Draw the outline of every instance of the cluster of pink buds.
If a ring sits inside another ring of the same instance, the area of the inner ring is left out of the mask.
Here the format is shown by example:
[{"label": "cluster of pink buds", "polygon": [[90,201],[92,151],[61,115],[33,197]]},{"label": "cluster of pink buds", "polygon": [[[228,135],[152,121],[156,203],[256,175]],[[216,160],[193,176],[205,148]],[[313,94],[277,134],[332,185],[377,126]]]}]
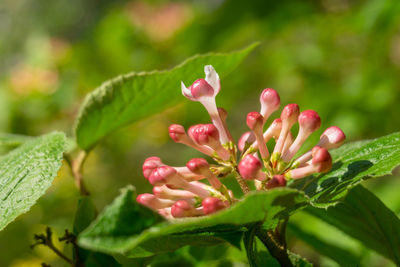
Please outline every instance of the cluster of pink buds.
[{"label": "cluster of pink buds", "polygon": [[[157,157],[151,157],[146,159],[143,165],[143,175],[153,186],[153,194],[142,194],[137,197],[138,202],[156,211],[168,219],[207,215],[228,207],[238,200],[233,195],[219,179],[232,174],[236,179],[245,195],[251,190],[248,183],[253,182],[257,190],[270,190],[277,187],[284,187],[289,180],[302,178],[317,173],[328,172],[332,166],[332,160],[328,150],[339,147],[345,140],[345,135],[341,129],[335,126],[327,128],[320,137],[320,141],[312,149],[301,156],[297,156],[298,152],[308,137],[320,127],[321,123],[319,115],[313,109],[300,112],[298,104],[288,104],[283,108],[280,118],[275,119],[267,128],[265,125],[271,114],[279,109],[280,103],[280,98],[277,92],[271,88],[264,89],[260,97],[261,108],[259,113],[255,111],[248,113],[246,123],[250,130],[241,136],[236,146],[226,124],[227,112],[221,108],[217,108],[215,99],[220,89],[220,80],[218,75],[211,65],[206,65],[205,69],[206,79],[197,79],[188,89],[182,81],[182,92],[184,96],[193,101],[198,101],[205,107],[211,118],[212,124],[201,124],[192,126],[186,131],[183,126],[174,124],[169,127],[169,134],[173,141],[187,145],[214,159],[214,164],[210,164],[203,158],[193,158],[183,167],[175,167],[166,165]],[[299,129],[295,138],[291,130],[298,121]],[[267,143],[272,139],[276,142],[273,150],[268,149]]]}]

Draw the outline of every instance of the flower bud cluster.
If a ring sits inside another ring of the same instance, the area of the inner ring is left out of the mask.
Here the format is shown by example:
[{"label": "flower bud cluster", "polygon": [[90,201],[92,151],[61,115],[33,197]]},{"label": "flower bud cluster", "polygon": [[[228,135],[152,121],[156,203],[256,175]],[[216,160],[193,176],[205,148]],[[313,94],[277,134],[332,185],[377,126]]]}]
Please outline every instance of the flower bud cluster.
[{"label": "flower bud cluster", "polygon": [[[238,201],[220,180],[231,173],[236,179],[245,194],[249,192],[248,182],[253,182],[257,190],[270,190],[277,187],[284,187],[289,180],[303,178],[312,174],[328,172],[332,166],[332,159],[328,150],[339,147],[345,141],[345,135],[341,129],[335,126],[327,128],[320,137],[320,141],[309,151],[297,157],[297,154],[309,136],[320,128],[321,120],[317,112],[310,110],[300,111],[298,104],[289,104],[284,107],[279,118],[275,119],[267,128],[265,125],[270,116],[280,108],[280,97],[274,89],[267,88],[261,93],[260,100],[261,107],[259,112],[255,111],[248,113],[246,123],[250,131],[243,134],[240,138],[236,146],[226,124],[227,112],[223,109],[216,106],[216,96],[220,90],[220,79],[212,66],[208,64],[205,68],[206,79],[198,79],[190,87],[181,84],[182,94],[190,100],[200,102],[210,115],[211,123],[191,126],[187,131],[182,125],[174,124],[169,127],[169,135],[173,141],[189,146],[212,158],[215,163],[209,164],[204,158],[195,158],[188,161],[185,167],[175,167],[164,164],[159,157],[151,157],[146,159],[143,165],[143,175],[153,186],[153,194],[142,194],[137,197],[138,202],[156,211],[167,219],[201,216],[213,213],[226,208]],[[292,128],[298,122],[299,128],[297,135],[292,134]],[[267,143],[271,140],[275,140],[275,145],[273,149],[269,149]]]}]

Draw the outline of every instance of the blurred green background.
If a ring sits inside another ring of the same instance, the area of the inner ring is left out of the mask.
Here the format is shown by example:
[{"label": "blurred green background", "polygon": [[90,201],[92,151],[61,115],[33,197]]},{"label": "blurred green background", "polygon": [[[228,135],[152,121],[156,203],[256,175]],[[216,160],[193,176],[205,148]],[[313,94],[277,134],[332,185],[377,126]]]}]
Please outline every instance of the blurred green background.
[{"label": "blurred green background", "polygon": [[[342,127],[350,140],[378,137],[399,130],[400,120],[400,1],[380,0],[346,0],[278,1],[258,0],[248,1],[218,0],[165,1],[81,0],[1,0],[0,5],[0,131],[36,136],[53,130],[63,130],[71,137],[74,119],[85,95],[106,80],[122,73],[170,68],[192,55],[211,51],[226,52],[241,48],[257,40],[262,43],[239,68],[222,81],[222,89],[217,98],[218,104],[229,111],[228,123],[236,139],[246,130],[245,117],[248,112],[259,109],[258,95],[264,87],[274,88],[280,93],[282,104],[297,102],[302,109],[314,109],[319,112],[323,121],[320,133],[328,126],[335,125]],[[167,128],[170,123],[179,123],[186,126],[209,121],[208,116],[198,103],[192,103],[182,97],[182,104],[139,123],[118,131],[106,139],[90,155],[84,171],[87,186],[100,210],[118,194],[118,188],[133,183],[141,193],[150,190],[150,185],[141,177],[141,164],[146,157],[156,155],[172,165],[183,165],[196,153],[169,140]],[[39,266],[42,261],[59,267],[64,264],[45,248],[29,249],[34,234],[43,230],[45,225],[52,226],[58,234],[71,227],[79,195],[65,165],[55,180],[53,186],[27,214],[21,216],[0,233],[0,266]],[[363,266],[391,266],[388,261],[326,224],[304,213],[299,213],[291,220],[302,229],[358,255]],[[368,182],[367,186],[375,193],[396,213],[400,213],[399,176]],[[319,266],[338,266],[332,261],[319,255],[289,231],[289,247]],[[241,254],[238,250],[232,249],[232,254]],[[314,141],[320,136],[314,133]]]}]

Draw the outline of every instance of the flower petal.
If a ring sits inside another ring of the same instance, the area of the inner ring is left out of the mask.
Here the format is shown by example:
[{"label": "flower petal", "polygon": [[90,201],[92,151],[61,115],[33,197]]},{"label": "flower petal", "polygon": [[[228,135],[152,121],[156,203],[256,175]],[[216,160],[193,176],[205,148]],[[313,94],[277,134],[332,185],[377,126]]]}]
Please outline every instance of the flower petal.
[{"label": "flower petal", "polygon": [[193,101],[196,101],[193,98],[191,91],[189,88],[187,88],[183,82],[182,80],[181,82],[181,86],[182,94],[187,98]]},{"label": "flower petal", "polygon": [[219,76],[215,70],[212,65],[207,65],[204,67],[204,71],[206,75],[205,80],[213,87],[214,91],[214,96],[216,96],[220,90],[220,81]]}]

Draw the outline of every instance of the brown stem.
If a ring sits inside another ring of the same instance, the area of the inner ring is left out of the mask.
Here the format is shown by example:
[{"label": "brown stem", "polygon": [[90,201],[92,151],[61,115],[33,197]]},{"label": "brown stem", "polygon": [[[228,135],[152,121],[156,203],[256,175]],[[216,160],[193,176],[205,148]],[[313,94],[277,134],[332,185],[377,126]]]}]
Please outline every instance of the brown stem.
[{"label": "brown stem", "polygon": [[83,176],[83,164],[86,160],[87,154],[85,151],[80,151],[77,157],[71,161],[70,162],[71,169],[73,177],[74,177],[75,183],[82,196],[87,196],[90,194],[89,193],[84,183]]},{"label": "brown stem", "polygon": [[286,247],[286,242],[281,242],[284,240],[284,236],[282,240],[282,231],[277,236],[277,232],[279,232],[279,227],[284,233],[285,226],[280,225],[276,230],[272,231],[268,231],[261,228],[261,226],[257,227],[255,234],[266,247],[274,258],[277,259],[281,266],[289,267],[293,266],[289,258]]},{"label": "brown stem", "polygon": [[289,219],[286,219],[281,222],[280,222],[274,232],[274,236],[276,237],[278,243],[283,245],[284,249],[287,250],[286,237],[286,231],[288,220]]},{"label": "brown stem", "polygon": [[73,260],[69,258],[56,248],[53,244],[52,242],[51,244],[47,244],[47,248],[48,247],[56,254],[61,258],[68,262],[68,263],[72,265],[74,264]]},{"label": "brown stem", "polygon": [[52,241],[52,232],[50,228],[48,227],[47,226],[45,233],[46,234],[42,234],[36,235],[34,237],[36,241],[36,243],[30,246],[33,248],[38,245],[44,245],[51,249],[52,251],[67,262],[72,265],[74,264],[74,261],[65,255],[59,250],[55,247]]},{"label": "brown stem", "polygon": [[73,247],[74,253],[75,263],[74,261],[73,267],[85,267],[84,263],[80,262],[80,253],[78,245],[76,243],[76,236],[68,231],[69,230],[65,230],[65,232],[64,236],[59,238],[59,241],[62,242],[66,242],[66,244],[67,244],[71,243]]},{"label": "brown stem", "polygon": [[246,182],[241,176],[238,171],[239,170],[234,170],[233,173],[236,179],[242,190],[245,195],[249,193],[250,192],[250,188],[248,186]]}]

